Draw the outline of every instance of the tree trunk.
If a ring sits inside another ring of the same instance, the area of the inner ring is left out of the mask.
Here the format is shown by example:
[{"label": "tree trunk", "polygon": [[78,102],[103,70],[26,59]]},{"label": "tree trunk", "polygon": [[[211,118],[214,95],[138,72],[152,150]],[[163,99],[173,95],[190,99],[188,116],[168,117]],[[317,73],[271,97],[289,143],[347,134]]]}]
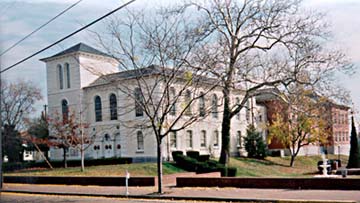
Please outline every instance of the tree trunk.
[{"label": "tree trunk", "polygon": [[291,155],[290,167],[293,167],[294,165],[294,163],[296,155]]},{"label": "tree trunk", "polygon": [[157,170],[158,174],[158,193],[161,194],[163,193],[162,188],[162,155],[161,142],[162,141],[158,142],[157,147],[157,166],[158,172]]},{"label": "tree trunk", "polygon": [[81,172],[84,172],[85,171],[84,158],[84,150],[82,146],[80,150],[81,156]]},{"label": "tree trunk", "polygon": [[64,168],[67,168],[67,164],[66,153],[67,149],[66,151],[66,147],[64,147],[63,150],[63,156]]},{"label": "tree trunk", "polygon": [[222,164],[226,165],[229,163],[230,149],[230,138],[231,118],[231,112],[230,105],[229,90],[224,89],[224,108],[222,126],[222,133],[221,137],[222,137],[221,149],[221,153],[219,161]]}]

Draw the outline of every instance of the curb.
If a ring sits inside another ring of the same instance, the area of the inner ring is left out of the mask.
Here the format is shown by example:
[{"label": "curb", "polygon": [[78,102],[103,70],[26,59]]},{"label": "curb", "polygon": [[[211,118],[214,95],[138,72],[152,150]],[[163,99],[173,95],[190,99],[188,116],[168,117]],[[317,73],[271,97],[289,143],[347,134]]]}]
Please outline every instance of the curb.
[{"label": "curb", "polygon": [[51,195],[72,196],[93,197],[116,198],[135,199],[166,200],[176,200],[195,201],[224,202],[260,202],[285,203],[289,202],[290,203],[356,203],[356,201],[349,201],[343,200],[345,201],[323,200],[303,200],[281,199],[254,199],[238,198],[216,197],[198,197],[176,196],[172,196],[150,195],[133,195],[99,194],[89,194],[79,193],[57,192],[52,192],[30,191],[8,190],[1,190],[1,192],[10,193],[34,194],[43,195]]}]

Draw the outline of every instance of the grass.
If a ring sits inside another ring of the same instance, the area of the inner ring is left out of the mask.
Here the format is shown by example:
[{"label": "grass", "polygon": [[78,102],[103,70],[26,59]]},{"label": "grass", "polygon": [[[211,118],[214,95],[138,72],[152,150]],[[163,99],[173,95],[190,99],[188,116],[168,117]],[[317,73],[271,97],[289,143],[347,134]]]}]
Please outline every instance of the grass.
[{"label": "grass", "polygon": [[[260,160],[247,158],[230,158],[230,166],[237,168],[237,176],[244,177],[312,177],[317,171],[317,162],[321,160],[321,156],[300,156],[296,158],[294,167],[289,167],[290,157],[286,157],[282,158],[278,157],[268,157],[264,160]],[[4,175],[14,175],[37,176],[124,176],[127,169],[132,176],[156,176],[157,172],[156,163],[134,163],[132,164],[111,165],[95,166],[90,166],[85,168],[85,172],[81,172],[79,167],[59,168],[52,170],[46,169],[30,170],[7,173]],[[163,163],[163,174],[171,174],[185,172],[185,171],[177,167],[171,163]],[[341,156],[342,166],[346,166],[348,157],[346,156]],[[337,159],[337,155],[329,155],[327,159]]]},{"label": "grass", "polygon": [[[282,158],[278,157],[268,157],[264,160],[251,159],[247,158],[231,158],[230,162],[230,166],[237,168],[237,176],[246,177],[311,177],[318,172],[317,166],[317,162],[321,160],[321,156],[300,156],[295,159],[295,167],[289,167],[290,157],[286,157]],[[348,156],[341,156],[342,166],[346,166]],[[337,159],[337,156],[333,155],[329,155],[327,159]]]},{"label": "grass", "polygon": [[[6,173],[5,175],[20,176],[98,176],[102,177],[107,176],[124,176],[127,169],[131,176],[156,176],[157,170],[156,163],[134,163],[132,164],[106,165],[98,166],[93,166],[85,167],[85,172],[81,172],[80,167],[57,168],[52,170],[48,169],[26,170],[15,172]],[[163,174],[172,174],[182,172],[186,172],[181,169],[176,167],[170,163],[163,163]]]}]

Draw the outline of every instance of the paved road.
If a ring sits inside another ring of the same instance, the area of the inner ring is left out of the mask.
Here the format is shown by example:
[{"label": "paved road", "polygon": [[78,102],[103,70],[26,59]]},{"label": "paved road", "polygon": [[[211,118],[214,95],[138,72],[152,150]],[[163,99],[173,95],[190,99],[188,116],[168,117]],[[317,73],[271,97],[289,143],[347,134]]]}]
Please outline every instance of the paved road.
[{"label": "paved road", "polygon": [[128,202],[135,203],[156,203],[154,202],[164,203],[168,202],[175,203],[183,203],[198,202],[196,201],[181,201],[159,200],[146,200],[132,199],[110,198],[89,197],[69,196],[44,195],[24,194],[1,193],[0,196],[0,203],[85,203],[124,203]]}]

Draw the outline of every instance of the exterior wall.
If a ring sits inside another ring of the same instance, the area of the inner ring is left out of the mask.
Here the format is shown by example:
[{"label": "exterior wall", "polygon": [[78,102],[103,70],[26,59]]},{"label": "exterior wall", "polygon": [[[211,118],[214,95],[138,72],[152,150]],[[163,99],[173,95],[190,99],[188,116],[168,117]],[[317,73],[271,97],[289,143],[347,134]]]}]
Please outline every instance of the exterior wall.
[{"label": "exterior wall", "polygon": [[[349,155],[350,145],[350,128],[348,116],[348,107],[343,106],[334,104],[329,102],[325,107],[325,112],[322,113],[327,115],[327,120],[330,132],[327,146],[325,146],[326,152],[332,154],[338,154],[340,151],[340,154]],[[286,116],[286,110],[282,104],[280,100],[269,100],[263,101],[259,103],[265,106],[267,111],[267,116],[266,116],[270,124],[275,114],[279,112],[283,112],[283,116]],[[310,146],[305,146],[299,151],[299,155],[317,155],[321,154],[324,150],[322,146],[312,145],[308,145]],[[284,147],[275,137],[268,146],[269,150],[272,151],[283,150],[285,155],[289,155],[290,154],[288,150],[284,149]],[[340,150],[338,148],[340,145]]]}]

